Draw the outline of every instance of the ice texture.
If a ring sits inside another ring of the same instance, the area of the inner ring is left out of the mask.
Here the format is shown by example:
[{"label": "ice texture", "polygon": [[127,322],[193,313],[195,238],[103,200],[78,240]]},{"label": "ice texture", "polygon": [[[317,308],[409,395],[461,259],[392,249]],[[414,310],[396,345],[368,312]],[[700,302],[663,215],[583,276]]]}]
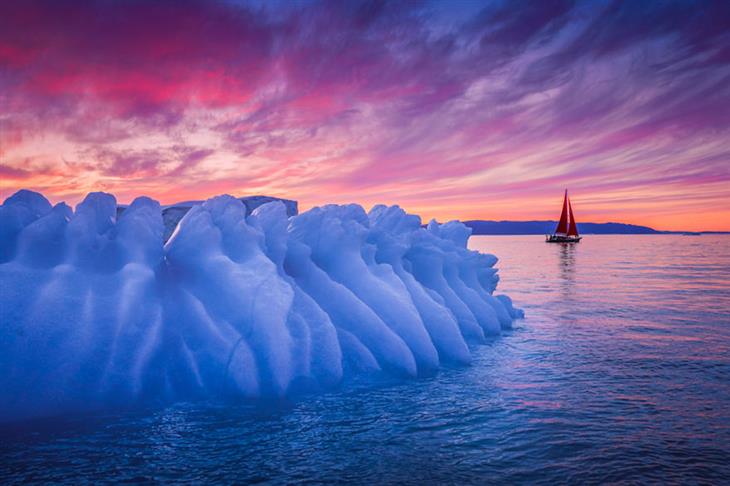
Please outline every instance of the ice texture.
[{"label": "ice texture", "polygon": [[359,205],[326,205],[290,217],[283,202],[273,201],[249,210],[242,201],[226,194],[190,207],[165,244],[165,226],[160,204],[142,196],[120,212],[111,194],[91,193],[73,210],[63,203],[53,206],[40,194],[22,189],[0,205],[0,419],[7,420],[108,406],[123,406],[151,400],[164,401],[226,396],[277,397],[335,386],[350,376],[382,373],[410,377],[434,372],[442,363],[470,363],[469,346],[509,328],[522,314],[507,296],[493,295],[497,284],[496,257],[466,249],[471,229],[458,222],[421,224],[420,218],[397,207],[376,206],[368,213]]}]

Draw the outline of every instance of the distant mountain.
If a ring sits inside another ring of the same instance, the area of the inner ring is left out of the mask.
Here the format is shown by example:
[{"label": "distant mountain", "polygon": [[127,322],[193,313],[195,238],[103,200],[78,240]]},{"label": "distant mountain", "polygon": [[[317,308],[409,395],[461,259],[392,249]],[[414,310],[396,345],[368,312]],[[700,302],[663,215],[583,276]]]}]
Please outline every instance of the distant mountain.
[{"label": "distant mountain", "polygon": [[[524,235],[551,234],[555,229],[558,221],[497,221],[472,220],[462,222],[471,228],[474,235]],[[661,234],[666,232],[656,230],[650,227],[619,223],[610,222],[608,223],[578,223],[578,231],[582,234]]]},{"label": "distant mountain", "polygon": [[[298,214],[298,202],[294,200],[279,198],[271,196],[253,195],[238,198],[245,204],[247,215],[251,213],[254,209],[263,204],[274,201],[279,201],[285,204],[288,216],[293,216]],[[178,202],[174,204],[163,206],[163,210],[170,208],[190,208],[193,206],[203,204],[205,200],[194,200],[190,201]]]},{"label": "distant mountain", "polygon": [[[165,227],[165,232],[163,237],[165,242],[170,238],[178,223],[187,212],[194,206],[204,203],[206,201],[200,200],[179,202],[174,204],[162,206],[162,211],[163,223]],[[298,214],[298,201],[268,196],[256,195],[238,198],[244,205],[246,209],[246,215],[251,214],[257,207],[269,202],[276,201],[280,201],[285,205],[287,214],[290,217]],[[119,205],[117,209],[117,218],[126,210],[127,205]]]}]

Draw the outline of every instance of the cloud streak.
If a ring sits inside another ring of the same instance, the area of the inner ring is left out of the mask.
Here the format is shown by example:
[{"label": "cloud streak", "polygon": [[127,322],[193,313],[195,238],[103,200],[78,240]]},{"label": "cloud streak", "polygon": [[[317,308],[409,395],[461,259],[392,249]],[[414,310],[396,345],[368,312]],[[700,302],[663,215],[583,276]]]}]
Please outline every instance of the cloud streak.
[{"label": "cloud streak", "polygon": [[730,150],[726,142],[730,123],[730,8],[723,2],[553,2],[491,2],[445,10],[440,2],[362,2],[262,3],[182,1],[142,2],[4,2],[0,12],[0,196],[27,185],[72,202],[91,189],[111,190],[123,197],[145,193],[171,203],[180,196],[202,198],[221,191],[242,194],[265,192],[299,199],[303,208],[325,202],[398,203],[429,218],[552,218],[556,199],[568,185],[582,219],[617,219],[667,228],[730,229]]}]

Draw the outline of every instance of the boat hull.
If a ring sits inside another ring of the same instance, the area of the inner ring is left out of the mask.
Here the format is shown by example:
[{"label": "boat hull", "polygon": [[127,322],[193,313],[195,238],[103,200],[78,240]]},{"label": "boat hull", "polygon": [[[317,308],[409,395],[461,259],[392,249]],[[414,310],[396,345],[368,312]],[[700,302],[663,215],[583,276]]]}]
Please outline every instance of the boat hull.
[{"label": "boat hull", "polygon": [[578,243],[583,238],[580,236],[576,236],[558,235],[552,234],[554,235],[546,235],[546,242],[553,243]]}]

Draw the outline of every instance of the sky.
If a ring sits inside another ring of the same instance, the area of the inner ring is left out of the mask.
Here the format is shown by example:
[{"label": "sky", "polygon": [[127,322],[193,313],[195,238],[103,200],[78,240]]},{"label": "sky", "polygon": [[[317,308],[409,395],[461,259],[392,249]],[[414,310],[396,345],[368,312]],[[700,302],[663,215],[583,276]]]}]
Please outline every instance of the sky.
[{"label": "sky", "polygon": [[22,1],[0,1],[0,200],[23,187],[39,191],[55,202],[77,203],[90,191],[113,192],[121,204],[145,194],[166,204],[225,193],[240,196],[262,194],[297,199],[302,209],[327,203],[396,204],[427,219],[555,220],[559,215],[564,188],[569,189],[577,221],[620,221],[670,230],[730,230],[730,2],[724,1],[414,1],[301,2],[291,1]]}]

